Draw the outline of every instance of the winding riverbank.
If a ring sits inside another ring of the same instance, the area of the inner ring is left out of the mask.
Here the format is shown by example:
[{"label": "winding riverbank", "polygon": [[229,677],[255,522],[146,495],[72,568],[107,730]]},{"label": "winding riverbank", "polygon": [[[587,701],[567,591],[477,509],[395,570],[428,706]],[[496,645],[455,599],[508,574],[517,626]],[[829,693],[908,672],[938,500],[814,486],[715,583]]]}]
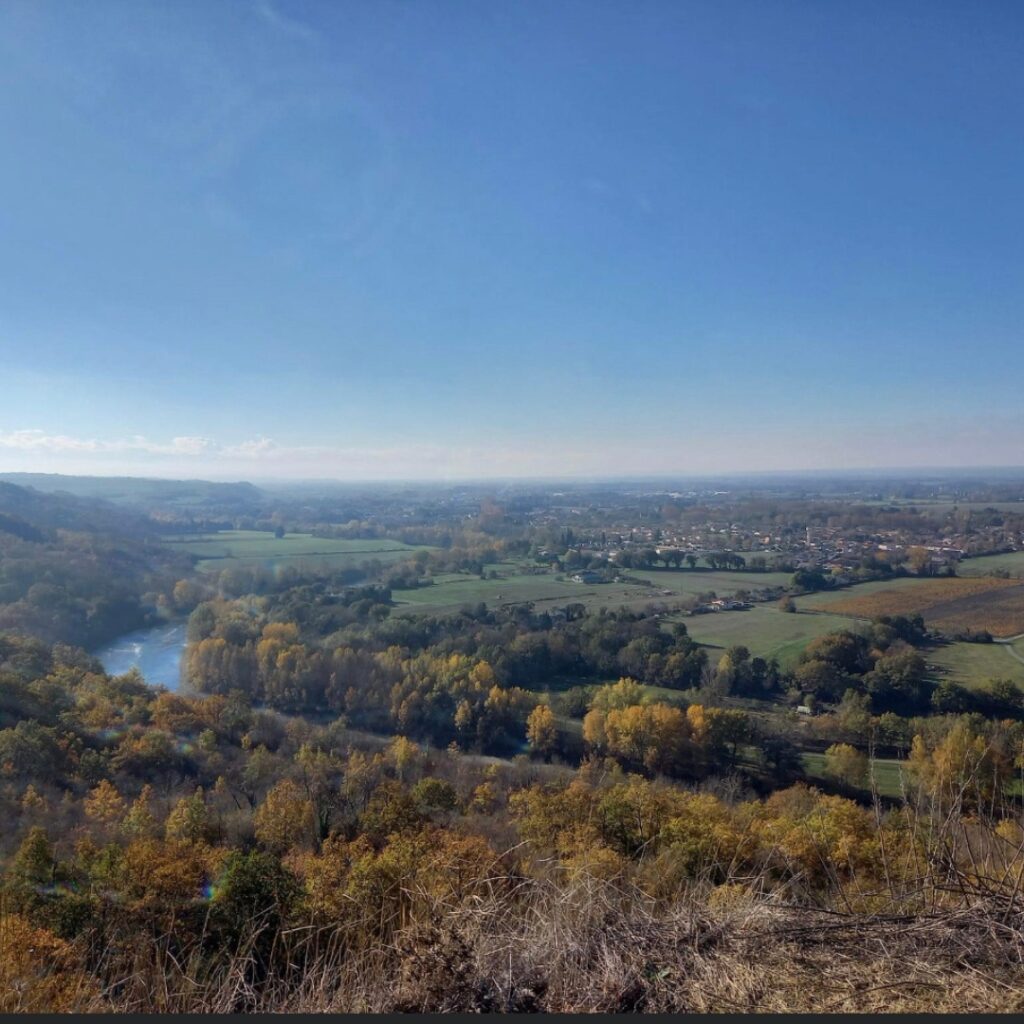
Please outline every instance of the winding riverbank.
[{"label": "winding riverbank", "polygon": [[138,668],[147,682],[152,685],[162,685],[174,691],[181,688],[181,661],[186,643],[186,622],[166,623],[125,634],[107,645],[93,652],[110,675],[120,675],[134,667]]}]

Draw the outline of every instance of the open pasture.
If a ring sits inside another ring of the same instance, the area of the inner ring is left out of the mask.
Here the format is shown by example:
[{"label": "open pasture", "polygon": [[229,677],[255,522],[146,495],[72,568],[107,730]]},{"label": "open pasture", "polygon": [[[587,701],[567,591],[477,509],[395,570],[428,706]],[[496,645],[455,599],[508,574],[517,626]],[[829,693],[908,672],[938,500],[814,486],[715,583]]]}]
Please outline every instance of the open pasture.
[{"label": "open pasture", "polygon": [[406,558],[420,549],[398,541],[379,539],[331,539],[296,533],[277,538],[271,532],[238,530],[199,535],[187,535],[168,539],[166,543],[197,558],[200,571],[218,571],[233,566],[258,566],[271,567],[284,564],[298,564],[302,562],[340,566],[356,564],[373,559],[388,563]]},{"label": "open pasture", "polygon": [[1006,580],[988,577],[957,578],[901,579],[859,586],[850,590],[814,595],[801,599],[801,607],[825,610],[834,614],[873,618],[884,615],[922,615],[929,627],[948,632],[967,630],[987,630],[996,636],[1012,636],[1024,632],[1024,584],[1019,580]]},{"label": "open pasture", "polygon": [[936,667],[935,678],[948,680],[970,687],[983,685],[995,679],[1009,679],[1024,687],[1024,641],[1019,641],[1015,644],[1003,643],[981,644],[958,642],[930,649],[923,653],[928,664]]},{"label": "open pasture", "polygon": [[[798,661],[799,655],[810,641],[828,632],[852,628],[849,617],[824,613],[787,613],[770,604],[756,605],[747,611],[731,611],[692,616],[683,619],[692,638],[703,645],[723,649],[737,645],[745,645],[755,657],[777,658],[782,668],[792,668]],[[713,665],[715,661],[714,652],[709,652]]]},{"label": "open pasture", "polygon": [[720,596],[730,595],[739,590],[772,585],[789,581],[783,574],[766,574],[707,571],[668,570],[662,571],[627,571],[625,575],[631,579],[649,581],[652,585],[636,582],[581,584],[570,581],[567,574],[533,574],[521,572],[520,563],[506,562],[484,567],[488,571],[496,571],[499,579],[484,579],[468,574],[437,575],[432,586],[394,592],[393,598],[402,613],[417,611],[439,612],[456,610],[464,605],[482,602],[493,607],[532,601],[538,610],[574,603],[581,603],[589,610],[625,607],[639,610],[651,603],[666,605],[670,609],[694,598],[697,594],[713,591]]},{"label": "open pasture", "polygon": [[792,579],[792,574],[767,572],[763,573],[708,570],[626,570],[627,576],[648,580],[657,591],[670,590],[675,597],[694,597],[702,593],[713,591],[720,597],[731,595],[740,590],[751,590],[773,587],[787,587]]},{"label": "open pasture", "polygon": [[958,575],[965,577],[986,575],[995,571],[1007,571],[1011,577],[1024,578],[1024,551],[1020,551],[972,558],[961,561],[957,569]]},{"label": "open pasture", "polygon": [[492,607],[533,602],[542,607],[546,603],[563,605],[572,602],[588,603],[599,595],[604,595],[604,602],[610,606],[623,603],[640,588],[626,588],[621,585],[583,585],[557,579],[554,574],[533,575],[517,573],[514,563],[486,566],[488,571],[493,570],[499,574],[498,579],[482,579],[475,575],[460,573],[435,576],[433,584],[416,589],[393,591],[393,600],[401,611],[443,612],[482,602]]}]

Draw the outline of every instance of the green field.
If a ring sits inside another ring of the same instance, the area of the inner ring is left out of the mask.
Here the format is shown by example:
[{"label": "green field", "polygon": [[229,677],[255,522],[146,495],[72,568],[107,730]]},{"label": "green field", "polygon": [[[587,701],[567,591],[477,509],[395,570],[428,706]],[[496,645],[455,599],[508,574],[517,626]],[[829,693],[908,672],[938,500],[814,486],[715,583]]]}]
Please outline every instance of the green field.
[{"label": "green field", "polygon": [[991,574],[994,570],[1005,570],[1013,577],[1024,577],[1024,551],[965,559],[957,566],[957,573],[961,576],[974,576]]},{"label": "green field", "polygon": [[[936,678],[950,680],[966,686],[978,686],[995,679],[1010,679],[1024,686],[1024,663],[1012,654],[1011,649],[1024,659],[1024,639],[1011,643],[978,644],[957,642],[923,651],[927,663],[936,667]],[[841,623],[833,628],[850,628],[854,624],[865,620],[829,612],[833,606],[852,597],[876,593],[891,587],[903,588],[928,585],[929,580],[905,577],[890,581],[876,581],[837,591],[812,594],[797,599],[798,608],[828,612],[827,617]],[[1020,553],[1012,555],[991,556],[992,560],[1014,559],[1024,555]],[[989,558],[971,560],[972,564],[988,562]]]},{"label": "green field", "polygon": [[408,557],[419,549],[398,541],[373,539],[325,539],[306,534],[288,534],[279,539],[267,531],[223,531],[214,534],[188,535],[168,539],[166,543],[199,559],[197,566],[201,572],[217,571],[231,567],[271,567],[282,564],[314,563],[341,567],[375,559],[385,562],[397,561]]},{"label": "green field", "polygon": [[731,594],[740,589],[751,589],[786,582],[789,577],[782,574],[764,574],[706,571],[667,570],[663,571],[627,571],[627,577],[653,582],[652,586],[627,582],[620,583],[580,584],[571,582],[565,573],[560,581],[554,573],[535,575],[520,572],[520,563],[506,562],[484,567],[498,573],[499,579],[489,580],[466,574],[437,575],[432,586],[394,592],[393,599],[404,611],[428,611],[433,613],[456,610],[464,605],[482,602],[494,607],[533,601],[540,612],[547,606],[581,603],[589,609],[626,607],[640,609],[652,602],[671,606],[705,591],[713,591],[722,596]]},{"label": "green field", "polygon": [[[498,573],[499,579],[484,579],[468,574],[435,575],[433,584],[418,589],[395,591],[392,599],[400,608],[415,611],[439,612],[456,610],[464,605],[482,602],[494,607],[533,601],[542,607],[544,603],[563,604],[577,601],[588,604],[600,595],[605,595],[604,604],[620,604],[636,594],[638,588],[608,585],[587,586],[559,580],[553,574],[535,575],[518,574],[516,565],[509,562],[485,567]],[[620,597],[615,601],[613,592]]]},{"label": "green field", "polygon": [[741,644],[747,647],[753,655],[766,658],[777,657],[782,668],[791,668],[796,664],[800,653],[811,640],[828,632],[849,628],[852,620],[847,617],[822,613],[788,613],[780,611],[774,604],[760,604],[746,611],[730,611],[688,617],[684,619],[690,634],[699,643],[714,647],[723,648]]},{"label": "green field", "polygon": [[[875,784],[880,795],[894,798],[902,795],[901,776],[901,762],[894,759],[874,759],[871,763],[871,769]],[[824,779],[824,753],[806,752],[800,755],[806,774],[812,779]]]},{"label": "green field", "polygon": [[[394,592],[393,598],[402,613],[454,611],[465,605],[483,602],[492,607],[532,601],[537,610],[579,602],[589,609],[627,607],[639,609],[652,602],[665,604],[670,609],[702,592],[713,591],[723,597],[741,589],[782,585],[790,578],[784,574],[758,574],[721,571],[628,571],[628,576],[653,582],[653,587],[634,583],[576,584],[551,574],[535,575],[520,574],[516,562],[485,567],[499,572],[500,579],[488,580],[465,574],[437,575],[433,586]],[[777,657],[783,667],[793,667],[807,642],[825,633],[850,626],[850,618],[822,613],[785,614],[772,604],[755,604],[750,610],[713,613],[682,617],[695,641],[723,649],[740,643],[748,647],[754,656]]]},{"label": "green field", "polygon": [[773,587],[787,587],[792,579],[792,574],[782,573],[760,573],[707,570],[690,571],[682,570],[627,570],[627,576],[649,580],[657,591],[670,590],[677,597],[692,597],[705,592],[713,591],[720,596],[730,595],[739,590],[752,590]]},{"label": "green field", "polygon": [[967,686],[981,685],[995,679],[1010,679],[1024,687],[1024,663],[1013,656],[1012,650],[1024,659],[1024,640],[1011,644],[987,644],[955,643],[925,652],[926,662],[939,668],[938,676]]}]

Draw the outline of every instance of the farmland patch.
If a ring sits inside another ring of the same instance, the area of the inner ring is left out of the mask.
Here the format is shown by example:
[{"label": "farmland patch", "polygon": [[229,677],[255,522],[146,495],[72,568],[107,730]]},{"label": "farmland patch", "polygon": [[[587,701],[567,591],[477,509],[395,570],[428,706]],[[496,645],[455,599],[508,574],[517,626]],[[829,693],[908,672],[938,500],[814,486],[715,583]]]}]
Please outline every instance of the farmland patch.
[{"label": "farmland patch", "polygon": [[801,606],[825,609],[834,614],[871,618],[887,615],[922,615],[928,626],[948,633],[969,630],[978,631],[987,630],[996,636],[1011,636],[1024,632],[1024,584],[1019,580],[1007,580],[988,577],[897,580],[874,586],[870,591],[867,586],[828,595],[814,595],[801,601]]}]

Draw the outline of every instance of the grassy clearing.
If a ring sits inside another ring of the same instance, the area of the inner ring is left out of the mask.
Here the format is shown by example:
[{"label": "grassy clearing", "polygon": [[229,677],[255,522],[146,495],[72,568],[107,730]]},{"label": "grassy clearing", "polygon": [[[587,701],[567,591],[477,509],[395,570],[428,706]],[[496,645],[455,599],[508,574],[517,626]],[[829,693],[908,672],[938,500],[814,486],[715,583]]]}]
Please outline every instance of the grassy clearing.
[{"label": "grassy clearing", "polygon": [[937,676],[969,687],[982,685],[994,679],[1010,679],[1024,687],[1024,663],[1016,659],[1010,651],[1015,651],[1024,658],[1024,641],[1016,644],[985,644],[955,643],[930,650],[925,655],[929,664],[938,667]]},{"label": "grassy clearing", "polygon": [[521,563],[506,562],[485,566],[486,571],[495,571],[499,578],[492,580],[466,574],[436,575],[433,585],[413,590],[397,591],[392,595],[401,613],[454,611],[465,605],[483,602],[492,608],[532,601],[538,610],[579,602],[589,610],[625,607],[639,610],[653,602],[671,607],[708,590],[725,596],[739,590],[771,585],[777,579],[784,581],[789,578],[776,574],[761,574],[707,571],[628,571],[627,577],[654,582],[651,586],[638,583],[577,584],[551,573],[536,575],[521,572]]},{"label": "grassy clearing", "polygon": [[740,590],[752,590],[778,586],[785,587],[790,583],[793,575],[784,573],[758,573],[703,570],[692,571],[662,570],[627,570],[628,576],[649,580],[657,591],[672,590],[673,596],[692,597],[705,592],[713,591],[720,596],[730,595]]},{"label": "grassy clearing", "polygon": [[865,585],[835,593],[811,595],[801,601],[803,607],[825,609],[832,613],[865,618],[899,614],[908,615],[921,614],[929,626],[949,633],[968,629],[989,631],[996,636],[1011,636],[1024,632],[1024,587],[1019,580],[1006,580],[987,577],[965,578],[903,579]]},{"label": "grassy clearing", "polygon": [[438,612],[456,610],[464,605],[483,602],[492,607],[531,602],[542,608],[545,604],[556,605],[579,602],[589,605],[600,603],[611,607],[635,599],[639,588],[620,585],[582,585],[556,579],[555,574],[535,575],[517,574],[515,565],[506,563],[488,568],[500,574],[498,579],[484,579],[468,574],[437,575],[432,585],[413,590],[394,591],[393,599],[401,611]]},{"label": "grassy clearing", "polygon": [[[902,778],[901,761],[894,759],[872,759],[871,770],[879,795],[896,798],[902,795]],[[800,755],[807,776],[812,779],[825,779],[824,764],[824,754],[816,752],[805,752]]]},{"label": "grassy clearing", "polygon": [[1015,552],[967,559],[961,562],[957,570],[958,574],[964,577],[984,575],[997,570],[1005,570],[1012,576],[1018,578],[1024,578],[1024,551]]},{"label": "grassy clearing", "polygon": [[378,539],[325,539],[306,534],[288,534],[279,539],[267,531],[224,531],[212,534],[183,536],[167,539],[167,543],[198,558],[199,571],[218,571],[229,567],[258,565],[268,567],[302,561],[342,566],[375,559],[385,562],[396,561],[406,558],[419,549],[398,541]]},{"label": "grassy clearing", "polygon": [[725,648],[739,644],[745,645],[753,655],[766,658],[776,657],[784,668],[789,668],[796,664],[801,652],[811,640],[826,633],[852,627],[848,617],[833,614],[785,613],[773,605],[757,605],[746,611],[724,612],[688,617],[684,620],[691,636],[698,642],[712,647]]}]

